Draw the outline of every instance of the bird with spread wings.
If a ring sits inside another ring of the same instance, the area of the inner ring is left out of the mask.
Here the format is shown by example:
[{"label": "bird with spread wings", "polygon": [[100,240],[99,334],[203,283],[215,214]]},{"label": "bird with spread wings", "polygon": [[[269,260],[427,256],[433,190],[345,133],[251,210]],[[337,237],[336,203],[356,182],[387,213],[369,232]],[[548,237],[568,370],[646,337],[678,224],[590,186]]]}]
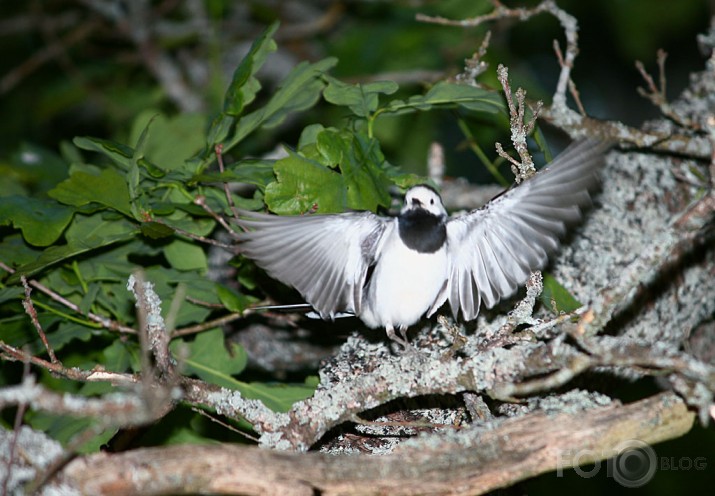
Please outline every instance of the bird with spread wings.
[{"label": "bird with spread wings", "polygon": [[590,195],[598,184],[598,172],[608,145],[598,140],[586,139],[574,143],[534,176],[500,195],[481,208],[456,217],[449,217],[437,192],[426,184],[413,187],[406,192],[404,205],[398,216],[387,217],[368,212],[281,216],[240,210],[239,224],[245,230],[238,235],[240,253],[252,260],[272,277],[296,289],[324,320],[347,314],[358,316],[369,328],[384,327],[390,338],[406,346],[406,329],[425,316],[430,317],[447,301],[454,316],[468,321],[477,317],[482,303],[488,308],[513,295],[533,271],[542,269],[559,246],[566,229],[581,219],[583,209],[590,205]]}]

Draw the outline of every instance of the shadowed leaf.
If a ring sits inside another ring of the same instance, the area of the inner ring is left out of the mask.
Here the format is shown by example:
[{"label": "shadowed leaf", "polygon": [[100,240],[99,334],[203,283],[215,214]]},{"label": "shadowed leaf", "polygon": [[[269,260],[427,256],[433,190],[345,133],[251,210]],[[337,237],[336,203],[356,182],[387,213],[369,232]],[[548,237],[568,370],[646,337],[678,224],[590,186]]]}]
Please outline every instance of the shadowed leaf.
[{"label": "shadowed leaf", "polygon": [[77,171],[71,174],[70,178],[58,184],[48,195],[65,204],[76,206],[81,206],[96,203],[112,208],[128,216],[133,217],[131,207],[129,190],[125,178],[114,169],[110,168],[104,170],[98,175],[94,175],[81,171]]},{"label": "shadowed leaf", "polygon": [[25,240],[33,246],[48,246],[56,241],[70,222],[74,213],[73,209],[65,207],[54,201],[39,199],[30,197],[11,196],[0,198],[0,225],[7,225],[11,224],[16,228],[20,229]]},{"label": "shadowed leaf", "polygon": [[180,348],[185,347],[188,355],[184,361],[184,373],[195,375],[207,382],[232,389],[236,389],[241,383],[232,377],[244,370],[247,362],[247,356],[245,350],[239,345],[235,343],[230,343],[230,352],[226,347],[223,332],[218,328],[198,334],[192,342],[175,341],[171,343],[171,349],[175,356],[181,356],[183,352]]},{"label": "shadowed leaf", "polygon": [[581,307],[583,305],[570,294],[551,274],[543,273],[543,290],[540,296],[540,301],[555,313],[566,312],[571,312]]}]

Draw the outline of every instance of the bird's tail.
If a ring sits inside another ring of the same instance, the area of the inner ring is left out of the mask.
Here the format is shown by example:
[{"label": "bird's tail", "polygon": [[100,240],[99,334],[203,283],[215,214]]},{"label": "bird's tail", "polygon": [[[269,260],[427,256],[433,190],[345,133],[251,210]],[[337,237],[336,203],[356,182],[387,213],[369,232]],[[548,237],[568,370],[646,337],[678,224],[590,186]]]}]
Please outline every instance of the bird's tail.
[{"label": "bird's tail", "polygon": [[[266,305],[250,307],[250,311],[271,311],[294,312],[305,312],[305,317],[313,319],[321,319],[320,316],[309,303],[300,303],[298,304],[272,305]],[[355,315],[350,312],[338,312],[332,318],[341,318],[354,317]]]}]

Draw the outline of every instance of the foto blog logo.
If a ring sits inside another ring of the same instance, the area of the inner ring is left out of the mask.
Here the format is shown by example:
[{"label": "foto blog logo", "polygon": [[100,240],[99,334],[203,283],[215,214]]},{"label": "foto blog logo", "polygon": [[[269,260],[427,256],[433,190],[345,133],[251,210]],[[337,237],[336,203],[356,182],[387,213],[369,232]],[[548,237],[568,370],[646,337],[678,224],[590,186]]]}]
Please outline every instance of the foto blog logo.
[{"label": "foto blog logo", "polygon": [[[705,457],[690,458],[658,457],[654,449],[646,443],[636,439],[623,442],[607,453],[600,453],[594,450],[584,449],[577,452],[561,453],[557,464],[557,477],[563,477],[563,468],[572,468],[581,478],[591,478],[597,475],[605,464],[607,477],[612,478],[623,487],[630,488],[640,487],[650,482],[659,468],[663,471],[678,470],[704,470],[708,466]],[[593,463],[593,467],[586,469],[581,466]],[[600,460],[609,457],[604,461]]]}]

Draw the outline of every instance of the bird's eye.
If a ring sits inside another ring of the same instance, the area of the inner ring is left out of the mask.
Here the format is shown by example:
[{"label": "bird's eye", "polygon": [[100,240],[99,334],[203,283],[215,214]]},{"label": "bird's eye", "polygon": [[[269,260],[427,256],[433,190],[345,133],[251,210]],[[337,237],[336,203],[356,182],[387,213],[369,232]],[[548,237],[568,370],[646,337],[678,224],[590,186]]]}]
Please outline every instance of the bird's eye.
[{"label": "bird's eye", "polygon": [[430,199],[430,204],[433,205],[434,205],[434,199]]}]

